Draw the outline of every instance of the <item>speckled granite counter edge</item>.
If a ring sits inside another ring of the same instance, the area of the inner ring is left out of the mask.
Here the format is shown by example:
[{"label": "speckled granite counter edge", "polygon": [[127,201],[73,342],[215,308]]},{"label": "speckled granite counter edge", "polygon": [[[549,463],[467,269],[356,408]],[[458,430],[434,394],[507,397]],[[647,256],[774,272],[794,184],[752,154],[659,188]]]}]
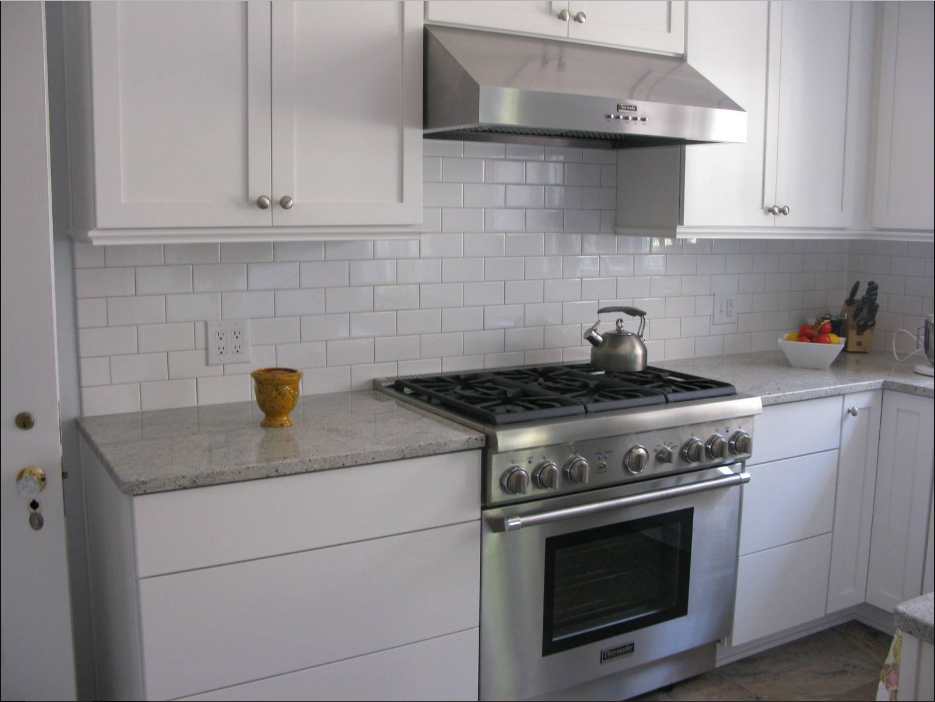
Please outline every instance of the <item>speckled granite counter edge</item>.
[{"label": "speckled granite counter edge", "polygon": [[895,626],[904,632],[930,644],[935,643],[935,593],[929,593],[902,603],[894,609]]}]

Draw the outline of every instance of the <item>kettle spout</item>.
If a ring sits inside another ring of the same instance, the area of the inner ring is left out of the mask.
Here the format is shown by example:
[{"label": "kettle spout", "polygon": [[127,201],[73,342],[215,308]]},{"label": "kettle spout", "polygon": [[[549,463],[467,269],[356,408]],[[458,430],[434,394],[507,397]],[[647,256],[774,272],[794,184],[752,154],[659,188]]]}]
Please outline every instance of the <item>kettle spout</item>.
[{"label": "kettle spout", "polygon": [[584,335],[584,339],[589,342],[592,346],[597,347],[601,346],[604,342],[604,338],[596,329],[599,323],[592,326]]}]

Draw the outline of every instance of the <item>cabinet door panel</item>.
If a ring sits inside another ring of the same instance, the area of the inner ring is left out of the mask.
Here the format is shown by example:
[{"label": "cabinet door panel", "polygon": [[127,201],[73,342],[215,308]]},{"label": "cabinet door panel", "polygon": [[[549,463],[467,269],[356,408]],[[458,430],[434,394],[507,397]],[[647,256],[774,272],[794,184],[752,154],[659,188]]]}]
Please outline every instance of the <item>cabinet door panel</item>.
[{"label": "cabinet door panel", "polygon": [[730,645],[737,646],[822,617],[825,611],[832,534],[825,534],[816,537],[745,556],[739,559],[734,623]]},{"label": "cabinet door panel", "polygon": [[933,453],[932,430],[935,413],[931,399],[886,390],[884,394],[874,503],[869,568],[867,584],[867,602],[888,611],[907,599],[920,595],[923,581],[927,525],[931,507],[933,478]]},{"label": "cabinet door panel", "polygon": [[[421,222],[421,128],[422,52],[421,3],[409,2],[349,2],[315,0],[306,2],[273,2],[273,219],[275,226],[416,224]],[[294,198],[292,209],[285,209],[278,203],[283,196]]]},{"label": "cabinet door panel", "polygon": [[[571,0],[568,4],[572,18],[568,24],[568,35],[571,39],[639,49],[679,54],[684,52],[685,3],[633,0],[626,2],[588,2],[581,0]],[[580,11],[586,14],[586,22],[578,22],[573,19]]]},{"label": "cabinet door panel", "polygon": [[844,187],[846,160],[845,142],[847,122],[849,61],[857,58],[849,55],[851,15],[851,2],[786,2],[781,6],[781,67],[778,90],[778,121],[775,205],[790,207],[790,214],[777,221],[777,226],[845,226]]},{"label": "cabinet door panel", "polygon": [[686,147],[684,152],[682,222],[686,226],[773,226],[775,217],[765,213],[763,206],[765,130],[767,99],[767,47],[769,15],[767,2],[712,2],[689,2],[686,58],[691,65],[744,109],[747,114],[747,140],[745,144],[699,145]]},{"label": "cabinet door panel", "polygon": [[468,2],[454,0],[425,2],[425,21],[455,24],[513,32],[558,37],[566,37],[568,33],[568,22],[560,20],[557,15],[561,9],[567,9],[568,2],[552,2],[540,0],[472,0]]},{"label": "cabinet door panel", "polygon": [[828,451],[749,467],[751,480],[743,489],[743,503],[739,554],[744,555],[830,532],[833,521],[838,451]]},{"label": "cabinet door panel", "polygon": [[932,197],[935,156],[935,136],[931,127],[932,115],[935,110],[935,60],[933,56],[933,29],[935,25],[935,11],[931,2],[892,2],[884,4],[883,46],[880,76],[880,89],[877,143],[877,160],[873,212],[873,227],[932,230],[935,225],[935,210]]},{"label": "cabinet door panel", "polygon": [[345,700],[476,700],[478,695],[478,628],[351,659],[218,690],[184,699],[201,701],[242,700],[268,701]]},{"label": "cabinet door panel", "polygon": [[328,663],[479,626],[480,525],[474,522],[391,537],[140,580],[141,620],[148,698],[170,699]]},{"label": "cabinet door panel", "polygon": [[[270,212],[258,209],[254,201],[260,195],[269,195],[269,118],[270,20],[268,3],[224,2],[124,2],[91,5],[92,67],[97,228],[236,226],[262,226],[271,224]],[[248,164],[256,170],[248,174]]]},{"label": "cabinet door panel", "polygon": [[[865,599],[871,530],[882,399],[882,390],[845,395],[841,436],[841,444],[834,509],[834,529],[827,609],[829,613],[862,603]],[[855,417],[847,411],[857,407],[858,413]]]}]

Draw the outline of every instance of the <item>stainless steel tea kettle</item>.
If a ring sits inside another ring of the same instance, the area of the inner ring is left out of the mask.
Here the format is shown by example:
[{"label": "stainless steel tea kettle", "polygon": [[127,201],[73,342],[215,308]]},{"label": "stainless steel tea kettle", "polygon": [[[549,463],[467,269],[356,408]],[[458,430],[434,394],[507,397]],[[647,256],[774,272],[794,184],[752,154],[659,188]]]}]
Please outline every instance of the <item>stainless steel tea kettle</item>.
[{"label": "stainless steel tea kettle", "polygon": [[598,314],[617,312],[640,318],[639,330],[635,333],[623,330],[623,319],[616,319],[616,329],[601,334],[597,330],[600,319],[585,333],[584,338],[592,345],[591,354],[591,364],[599,370],[612,371],[643,371],[647,364],[647,350],[642,337],[646,322],[644,311],[633,307],[606,307],[598,310]]}]

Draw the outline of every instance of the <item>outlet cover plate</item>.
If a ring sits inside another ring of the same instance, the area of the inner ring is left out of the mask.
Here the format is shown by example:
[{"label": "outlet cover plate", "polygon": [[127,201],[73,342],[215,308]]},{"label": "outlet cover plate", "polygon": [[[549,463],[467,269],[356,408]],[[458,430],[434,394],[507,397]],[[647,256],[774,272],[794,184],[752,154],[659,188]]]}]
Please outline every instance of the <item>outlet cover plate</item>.
[{"label": "outlet cover plate", "polygon": [[212,320],[207,322],[207,365],[218,365],[232,363],[244,363],[250,361],[249,320]]},{"label": "outlet cover plate", "polygon": [[714,294],[714,314],[713,325],[736,324],[737,320],[736,301],[736,293],[724,292]]}]

